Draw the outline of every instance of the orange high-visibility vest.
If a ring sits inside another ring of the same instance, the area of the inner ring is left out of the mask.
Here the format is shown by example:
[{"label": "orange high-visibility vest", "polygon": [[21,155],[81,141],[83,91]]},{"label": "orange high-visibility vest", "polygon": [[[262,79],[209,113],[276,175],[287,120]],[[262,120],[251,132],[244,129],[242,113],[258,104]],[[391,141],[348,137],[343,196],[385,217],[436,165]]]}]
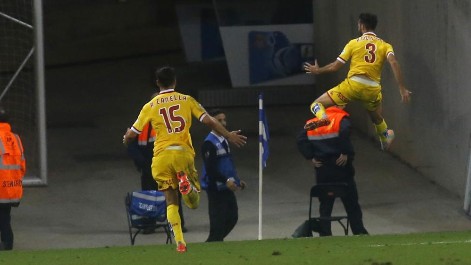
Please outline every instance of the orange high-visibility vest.
[{"label": "orange high-visibility vest", "polygon": [[[345,111],[336,107],[331,107],[326,109],[326,113],[331,122],[328,126],[322,126],[312,130],[307,131],[307,135],[309,140],[320,140],[334,138],[339,136],[340,128],[340,124],[342,120],[345,116],[349,116],[349,114]],[[307,121],[307,123],[318,120],[318,118],[314,118]]]},{"label": "orange high-visibility vest", "polygon": [[22,197],[23,191],[22,179],[25,173],[26,166],[22,143],[18,135],[11,132],[11,126],[7,123],[0,123],[0,203],[19,203]]},{"label": "orange high-visibility vest", "polygon": [[138,141],[138,145],[141,146],[147,146],[148,143],[152,143],[154,142],[156,138],[156,134],[154,129],[152,128],[151,123],[148,123],[143,129],[141,133],[139,134],[137,139]]}]

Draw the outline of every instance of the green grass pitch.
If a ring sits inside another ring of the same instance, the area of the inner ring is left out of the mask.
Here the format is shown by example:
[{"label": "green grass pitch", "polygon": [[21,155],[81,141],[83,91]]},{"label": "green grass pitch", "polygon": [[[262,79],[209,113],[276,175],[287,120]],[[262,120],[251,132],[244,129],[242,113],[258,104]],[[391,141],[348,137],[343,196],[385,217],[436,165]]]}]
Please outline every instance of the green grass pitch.
[{"label": "green grass pitch", "polygon": [[188,243],[188,252],[183,254],[175,252],[175,245],[157,245],[125,247],[108,247],[98,248],[43,250],[28,251],[16,250],[0,253],[0,264],[11,265],[122,265],[135,264],[141,265],[160,264],[164,265],[177,264],[205,265],[210,264],[226,265],[245,264],[265,264],[270,265],[283,264],[356,265],[471,265],[471,231],[463,232],[449,232],[391,235],[367,236],[340,236],[320,238],[316,237],[312,238],[242,241],[206,243]]}]

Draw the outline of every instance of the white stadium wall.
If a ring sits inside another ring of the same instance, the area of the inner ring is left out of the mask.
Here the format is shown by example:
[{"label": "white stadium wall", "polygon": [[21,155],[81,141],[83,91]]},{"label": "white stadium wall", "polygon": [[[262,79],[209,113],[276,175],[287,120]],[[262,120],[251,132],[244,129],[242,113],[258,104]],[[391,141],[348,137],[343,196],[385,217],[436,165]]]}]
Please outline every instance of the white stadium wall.
[{"label": "white stadium wall", "polygon": [[[405,0],[391,2],[389,1],[366,0],[364,1],[341,1],[314,1],[314,7],[316,46],[316,53],[321,65],[331,62],[340,52],[348,40],[356,36],[356,22],[360,12],[371,12],[377,14],[379,22],[376,32],[379,36],[392,44],[403,71],[407,87],[413,92],[412,101],[408,106],[400,103],[400,95],[389,65],[384,66],[383,77],[384,114],[389,126],[395,130],[397,136],[392,153],[427,177],[460,197],[467,197],[466,191],[471,140],[471,82],[469,78],[471,59],[468,49],[471,45],[470,16],[471,5],[469,1],[461,0],[452,1],[430,0],[409,1]],[[367,121],[366,112],[356,105],[352,109],[354,121],[359,129],[373,136],[371,123]],[[343,79],[345,75],[343,71],[334,75],[319,76],[317,84],[324,91]]]}]

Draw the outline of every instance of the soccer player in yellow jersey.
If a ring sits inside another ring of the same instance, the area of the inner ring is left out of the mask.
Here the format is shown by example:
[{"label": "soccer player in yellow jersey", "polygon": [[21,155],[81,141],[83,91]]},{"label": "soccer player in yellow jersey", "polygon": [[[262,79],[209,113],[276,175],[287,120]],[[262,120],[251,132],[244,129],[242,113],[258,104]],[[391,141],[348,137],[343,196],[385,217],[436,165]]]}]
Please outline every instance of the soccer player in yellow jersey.
[{"label": "soccer player in yellow jersey", "polygon": [[178,192],[182,194],[183,200],[188,207],[194,209],[199,206],[199,199],[200,185],[194,163],[195,152],[192,145],[190,131],[193,116],[201,122],[222,135],[230,142],[239,147],[245,145],[247,138],[240,134],[240,130],[229,132],[218,121],[208,114],[202,106],[192,97],[175,91],[176,81],[175,69],[168,67],[162,67],[156,71],[157,85],[160,89],[160,93],[150,101],[144,105],[136,121],[123,137],[123,143],[126,145],[140,134],[146,124],[150,122],[156,133],[156,140],[154,144],[152,166],[152,175],[158,184],[159,190],[164,192],[167,205],[167,218],[172,227],[178,252],[186,252],[187,248],[183,236],[180,217],[178,211],[179,207]]},{"label": "soccer player in yellow jersey", "polygon": [[358,100],[362,102],[367,110],[371,119],[375,126],[380,140],[382,150],[388,150],[394,137],[394,131],[389,129],[382,115],[382,97],[380,81],[382,68],[385,61],[388,61],[392,69],[395,78],[398,84],[402,102],[406,103],[410,101],[410,96],[411,92],[405,87],[399,64],[394,54],[393,47],[388,43],[375,35],[374,31],[377,24],[377,18],[375,14],[363,13],[359,15],[358,28],[361,36],[348,42],[342,52],[335,61],[320,68],[316,59],[315,64],[305,63],[304,68],[306,73],[315,74],[323,74],[338,71],[346,62],[350,60],[350,68],[347,78],[341,83],[328,91],[322,95],[311,104],[310,108],[313,113],[319,120],[318,122],[306,125],[306,129],[312,129],[316,127],[328,125],[330,123],[325,113],[325,108],[334,105],[343,106],[353,100]]}]

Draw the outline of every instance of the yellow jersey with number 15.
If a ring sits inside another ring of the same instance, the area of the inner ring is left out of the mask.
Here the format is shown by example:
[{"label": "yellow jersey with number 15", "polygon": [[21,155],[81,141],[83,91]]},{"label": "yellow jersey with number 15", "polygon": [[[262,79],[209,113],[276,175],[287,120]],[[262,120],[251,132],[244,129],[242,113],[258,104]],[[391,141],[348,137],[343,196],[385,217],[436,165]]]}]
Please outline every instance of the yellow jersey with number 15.
[{"label": "yellow jersey with number 15", "polygon": [[364,75],[379,83],[381,79],[381,72],[385,61],[390,54],[394,54],[393,46],[376,36],[376,34],[372,32],[367,32],[360,37],[352,40],[347,44],[342,52],[337,59],[343,63],[345,63],[351,59],[350,68],[348,75],[349,78],[355,75]]},{"label": "yellow jersey with number 15", "polygon": [[156,132],[156,139],[154,143],[154,156],[170,146],[180,146],[187,149],[195,155],[190,134],[190,130],[193,116],[201,121],[206,114],[205,110],[193,97],[176,92],[172,88],[161,92],[148,103],[144,105],[136,121],[130,129],[139,134],[140,134],[149,121]]}]

